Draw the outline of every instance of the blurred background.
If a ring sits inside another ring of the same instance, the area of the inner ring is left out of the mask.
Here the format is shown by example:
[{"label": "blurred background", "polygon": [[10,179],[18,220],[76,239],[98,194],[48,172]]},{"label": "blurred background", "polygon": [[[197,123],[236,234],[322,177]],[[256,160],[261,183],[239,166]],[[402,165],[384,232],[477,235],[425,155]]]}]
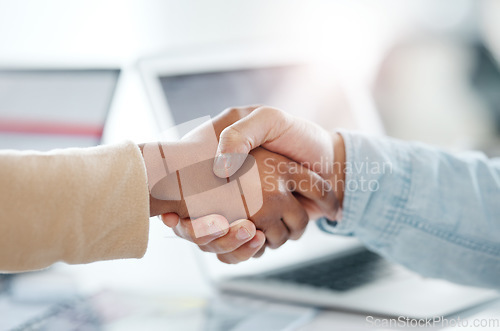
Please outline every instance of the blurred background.
[{"label": "blurred background", "polygon": [[[348,112],[358,100],[350,96],[344,84],[366,86],[387,135],[407,140],[418,140],[452,150],[479,149],[491,156],[500,155],[500,2],[493,0],[431,0],[311,1],[154,0],[126,1],[0,0],[0,148],[39,149],[112,143],[126,139],[141,142],[152,140],[157,136],[150,103],[138,70],[139,60],[182,49],[201,50],[229,44],[244,45],[258,42],[292,44],[301,52],[306,50],[311,60],[329,68],[321,78],[330,81],[331,108],[321,108],[314,119],[330,130],[340,126],[365,129],[354,124]],[[152,296],[146,302],[166,302],[160,310],[171,318],[169,323],[182,320],[183,328],[195,330],[203,318],[200,312],[212,290],[201,275],[191,245],[173,237],[157,220],[152,220],[150,246],[144,259],[137,261],[115,261],[82,266],[57,265],[50,270],[50,278],[43,272],[17,276],[3,276],[0,285],[0,329],[19,325],[19,320],[31,320],[43,315],[52,304],[80,293],[98,293],[92,305],[106,308],[120,302],[120,309],[108,311],[106,317],[113,321],[124,312],[137,309],[137,299],[123,299],[124,293],[139,293]],[[72,95],[64,90],[74,85],[87,94]],[[189,310],[191,329],[181,317]],[[49,80],[42,78],[49,71],[57,71]],[[102,295],[103,291],[115,291],[113,295]]]}]

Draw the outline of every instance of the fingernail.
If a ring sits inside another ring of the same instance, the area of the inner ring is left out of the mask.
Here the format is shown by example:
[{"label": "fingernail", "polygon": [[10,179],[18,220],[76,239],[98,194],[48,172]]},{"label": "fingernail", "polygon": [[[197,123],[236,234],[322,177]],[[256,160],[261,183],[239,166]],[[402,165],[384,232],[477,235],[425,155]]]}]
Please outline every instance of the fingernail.
[{"label": "fingernail", "polygon": [[217,155],[214,161],[214,164],[213,168],[214,172],[218,177],[222,177],[224,178],[229,177],[228,172],[228,170],[231,166],[231,159],[230,154],[220,154],[218,155]]},{"label": "fingernail", "polygon": [[231,176],[238,171],[248,157],[247,153],[223,153],[217,155],[214,160],[214,165],[213,170],[216,175],[221,178],[226,178]]},{"label": "fingernail", "polygon": [[236,234],[236,238],[239,240],[245,240],[251,237],[251,236],[248,230],[244,227],[240,227],[237,232]]}]

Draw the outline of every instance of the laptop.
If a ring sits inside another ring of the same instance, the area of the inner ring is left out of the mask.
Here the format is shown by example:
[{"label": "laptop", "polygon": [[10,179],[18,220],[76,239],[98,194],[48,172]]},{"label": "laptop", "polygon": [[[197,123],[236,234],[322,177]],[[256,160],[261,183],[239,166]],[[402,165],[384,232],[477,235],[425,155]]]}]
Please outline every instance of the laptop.
[{"label": "laptop", "polygon": [[[0,69],[0,149],[32,150],[43,151],[62,148],[79,147],[90,147],[98,145],[102,142],[106,122],[120,74],[120,69],[33,68]],[[65,303],[77,297],[73,284],[65,277],[49,274],[45,276],[46,270],[22,275],[10,274],[0,275],[0,329],[22,329],[39,328]],[[42,279],[37,282],[37,275]]]},{"label": "laptop", "polygon": [[106,120],[117,83],[120,71],[116,69],[33,69],[0,69],[0,149],[34,150],[45,151],[57,148],[80,147],[89,147],[98,145],[101,141],[103,134]]},{"label": "laptop", "polygon": [[[271,105],[315,122],[329,131],[339,127],[367,131],[373,134],[384,134],[383,124],[371,101],[368,91],[351,81],[345,82],[336,80],[335,72],[313,61],[305,51],[274,45],[237,45],[187,51],[175,51],[156,57],[140,60],[138,66],[160,131],[206,115],[214,116],[227,107],[240,105],[259,104]],[[290,241],[276,250],[267,250],[263,256],[237,265],[225,265],[218,261],[214,254],[196,253],[208,281],[221,291],[315,306],[349,310],[372,314],[423,318],[448,315],[497,298],[498,292],[455,285],[441,280],[425,279],[401,267],[392,264],[376,254],[367,250],[356,239],[325,234],[311,221],[303,237],[297,241]]]}]

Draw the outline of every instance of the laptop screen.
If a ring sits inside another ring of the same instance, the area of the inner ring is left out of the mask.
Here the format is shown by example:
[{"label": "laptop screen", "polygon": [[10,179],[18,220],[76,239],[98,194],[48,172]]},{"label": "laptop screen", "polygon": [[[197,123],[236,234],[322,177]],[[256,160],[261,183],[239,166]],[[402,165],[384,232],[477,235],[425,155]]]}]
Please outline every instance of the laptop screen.
[{"label": "laptop screen", "polygon": [[278,87],[283,84],[290,72],[299,69],[294,67],[273,67],[271,68],[262,68],[190,74],[171,76],[164,76],[160,78],[161,85],[166,96],[172,116],[177,125],[203,116],[209,115],[213,117],[226,108],[232,106],[255,104],[268,104]]},{"label": "laptop screen", "polygon": [[332,76],[325,80],[305,64],[298,64],[269,67],[194,73],[188,73],[180,75],[160,75],[159,80],[173,120],[176,125],[204,116],[209,115],[213,117],[226,108],[234,106],[253,105],[262,104],[280,108],[290,113],[313,121],[329,130],[338,127],[354,128],[355,124],[350,112],[346,111],[347,105],[338,84]]},{"label": "laptop screen", "polygon": [[95,146],[101,142],[104,126],[119,75],[120,70],[81,70],[0,70],[0,149],[16,149],[23,150],[28,149],[44,151],[56,148],[79,147]]}]

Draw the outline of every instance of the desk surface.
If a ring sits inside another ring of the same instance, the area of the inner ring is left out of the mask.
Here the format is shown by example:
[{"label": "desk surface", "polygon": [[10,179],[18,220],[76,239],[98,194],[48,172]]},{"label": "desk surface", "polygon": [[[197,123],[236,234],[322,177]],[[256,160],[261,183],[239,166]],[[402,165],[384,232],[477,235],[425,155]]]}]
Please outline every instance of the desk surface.
[{"label": "desk surface", "polygon": [[[446,317],[445,319],[425,325],[418,329],[435,330],[462,330],[466,329],[475,330],[500,330],[500,301],[496,301],[491,303],[465,311],[455,316]],[[341,330],[387,330],[392,328],[383,325],[391,322],[388,320],[384,320],[380,317],[367,321],[367,316],[362,314],[358,314],[328,310],[323,310],[311,322],[299,329],[301,331],[319,331],[336,329]],[[417,323],[417,321],[404,321],[408,326],[411,323]],[[396,327],[392,329],[398,330],[403,328]],[[396,325],[394,321],[392,325]]]}]

